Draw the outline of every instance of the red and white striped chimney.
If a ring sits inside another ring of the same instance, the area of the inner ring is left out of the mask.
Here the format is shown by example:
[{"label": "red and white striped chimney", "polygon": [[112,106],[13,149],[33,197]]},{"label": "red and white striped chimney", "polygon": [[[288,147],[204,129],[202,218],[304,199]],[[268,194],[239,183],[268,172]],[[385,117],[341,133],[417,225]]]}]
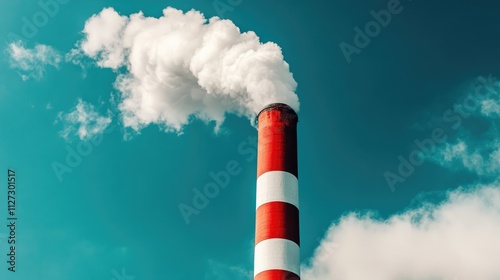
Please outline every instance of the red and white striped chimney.
[{"label": "red and white striped chimney", "polygon": [[254,259],[254,280],[300,280],[299,224],[298,191],[297,137],[297,127],[298,117],[294,110],[287,105],[279,103],[266,106],[257,116],[258,126],[258,154],[256,220],[256,229]]}]

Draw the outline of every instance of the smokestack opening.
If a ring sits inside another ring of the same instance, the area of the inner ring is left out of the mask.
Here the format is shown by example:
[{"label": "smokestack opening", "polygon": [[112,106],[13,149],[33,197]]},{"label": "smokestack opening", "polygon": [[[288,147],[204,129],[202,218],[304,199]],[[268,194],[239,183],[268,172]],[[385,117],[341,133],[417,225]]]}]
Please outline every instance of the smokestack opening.
[{"label": "smokestack opening", "polygon": [[276,110],[281,112],[281,121],[285,121],[285,120],[298,122],[298,116],[296,112],[288,105],[283,103],[272,103],[263,108],[257,115],[255,121],[258,128],[259,120],[259,118],[262,113],[273,110]]}]

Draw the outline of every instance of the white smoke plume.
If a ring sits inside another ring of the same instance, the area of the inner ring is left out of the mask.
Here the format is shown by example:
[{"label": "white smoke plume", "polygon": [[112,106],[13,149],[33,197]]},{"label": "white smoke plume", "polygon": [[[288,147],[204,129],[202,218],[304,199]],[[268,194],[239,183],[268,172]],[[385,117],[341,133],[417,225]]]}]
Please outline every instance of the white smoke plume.
[{"label": "white smoke plume", "polygon": [[192,10],[185,13],[170,7],[163,10],[163,16],[157,18],[144,16],[142,12],[126,16],[119,15],[113,8],[107,8],[88,19],[83,30],[84,38],[78,45],[77,51],[95,60],[100,67],[114,69],[118,74],[115,85],[122,95],[119,107],[122,114],[124,125],[137,131],[150,124],[158,124],[167,131],[181,132],[183,127],[195,118],[208,122],[214,122],[216,131],[224,121],[226,114],[231,113],[252,119],[266,105],[276,102],[286,103],[296,110],[300,108],[295,90],[297,85],[282,54],[280,47],[273,42],[261,43],[254,31],[242,32],[233,22],[214,17],[207,20],[202,13]]}]

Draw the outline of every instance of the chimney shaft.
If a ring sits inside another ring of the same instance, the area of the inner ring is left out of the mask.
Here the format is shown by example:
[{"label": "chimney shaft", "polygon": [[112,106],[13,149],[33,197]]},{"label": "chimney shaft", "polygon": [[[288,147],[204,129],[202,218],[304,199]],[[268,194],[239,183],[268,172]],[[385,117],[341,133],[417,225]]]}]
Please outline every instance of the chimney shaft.
[{"label": "chimney shaft", "polygon": [[258,157],[257,180],[256,225],[254,269],[254,280],[300,280],[300,270],[298,188],[297,139],[297,127],[298,117],[294,110],[285,104],[277,103],[268,106],[261,111],[257,117],[258,125]]}]

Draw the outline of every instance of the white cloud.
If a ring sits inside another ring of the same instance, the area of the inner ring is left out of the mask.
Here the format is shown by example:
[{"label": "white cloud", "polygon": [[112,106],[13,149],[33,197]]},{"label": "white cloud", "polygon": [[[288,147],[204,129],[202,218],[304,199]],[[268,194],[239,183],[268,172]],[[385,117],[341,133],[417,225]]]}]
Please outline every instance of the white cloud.
[{"label": "white cloud", "polygon": [[59,133],[67,140],[71,135],[75,135],[82,140],[87,140],[103,132],[108,127],[112,120],[111,118],[111,114],[108,110],[107,116],[100,115],[95,109],[93,105],[80,99],[72,112],[65,114],[60,112],[57,119],[64,122],[65,128]]},{"label": "white cloud", "polygon": [[[500,185],[496,183],[491,185],[480,186],[472,190],[461,189],[450,192],[447,200],[440,205],[424,204],[419,208],[395,215],[385,220],[376,219],[369,215],[349,214],[331,227],[311,260],[310,265],[303,268],[302,280],[357,280],[361,279],[384,280],[416,279],[420,280],[451,279],[500,280],[500,269],[498,269],[498,253],[500,249]],[[329,250],[335,244],[336,248]]]},{"label": "white cloud", "polygon": [[475,144],[474,150],[471,150],[464,141],[460,140],[453,144],[445,144],[445,146],[439,150],[437,156],[435,156],[434,160],[446,167],[464,168],[473,173],[479,175],[486,175],[496,177],[500,174],[500,142],[496,141],[492,143],[482,144]]},{"label": "white cloud", "polygon": [[83,52],[78,49],[72,49],[67,53],[65,55],[65,62],[68,62],[78,66],[82,69],[82,78],[86,78],[87,74],[87,68],[91,67],[91,62],[88,61],[88,59],[84,59],[87,57],[83,54]]},{"label": "white cloud", "polygon": [[161,18],[145,17],[141,12],[127,16],[121,16],[112,8],[103,9],[100,13],[88,19],[83,30],[84,38],[78,50],[73,50],[68,58],[78,57],[80,52],[96,60],[99,66],[113,69],[123,73],[118,75],[115,85],[122,95],[119,107],[121,111],[124,125],[137,131],[150,124],[158,124],[167,131],[181,132],[183,127],[195,118],[208,122],[215,122],[217,130],[224,120],[227,113],[246,116],[251,119],[265,106],[274,102],[283,102],[298,110],[299,102],[295,90],[297,85],[282,54],[280,47],[272,42],[261,43],[255,33],[251,31],[242,33],[233,22],[215,17],[208,20],[198,11],[192,10],[186,13],[169,7],[164,10]]},{"label": "white cloud", "polygon": [[481,100],[480,105],[480,109],[479,111],[482,116],[489,118],[500,118],[500,82],[490,74],[487,78],[483,77],[479,77],[477,81],[481,84],[476,87],[479,89],[483,87],[486,89],[487,93],[486,97]]},{"label": "white cloud", "polygon": [[39,79],[43,77],[47,65],[49,65],[58,68],[59,64],[61,61],[61,56],[58,51],[49,46],[41,44],[37,44],[34,48],[30,49],[25,47],[22,42],[18,41],[9,44],[6,50],[10,60],[10,66],[15,69],[18,69],[23,80],[27,80],[30,78]]},{"label": "white cloud", "polygon": [[108,8],[103,10],[97,15],[93,15],[86,23],[83,32],[86,36],[85,40],[81,43],[81,48],[84,53],[90,57],[98,59],[98,66],[116,69],[124,64],[125,56],[125,46],[122,40],[124,30],[128,22],[128,17],[119,15],[113,8]]},{"label": "white cloud", "polygon": [[494,116],[498,117],[500,114],[500,106],[499,102],[500,100],[490,99],[486,99],[488,100],[483,100],[481,106],[481,113],[486,116]]},{"label": "white cloud", "polygon": [[487,81],[481,77],[479,78],[487,89],[487,95],[482,98],[478,99],[477,95],[471,94],[467,97],[476,100],[478,105],[478,110],[468,112],[476,118],[489,125],[486,132],[478,133],[472,133],[468,131],[466,125],[461,126],[459,132],[459,138],[451,142],[437,148],[437,152],[429,159],[445,167],[457,170],[464,169],[479,176],[488,177],[495,179],[500,176],[500,141],[496,140],[499,134],[498,123],[500,119],[500,83],[490,76]]}]

